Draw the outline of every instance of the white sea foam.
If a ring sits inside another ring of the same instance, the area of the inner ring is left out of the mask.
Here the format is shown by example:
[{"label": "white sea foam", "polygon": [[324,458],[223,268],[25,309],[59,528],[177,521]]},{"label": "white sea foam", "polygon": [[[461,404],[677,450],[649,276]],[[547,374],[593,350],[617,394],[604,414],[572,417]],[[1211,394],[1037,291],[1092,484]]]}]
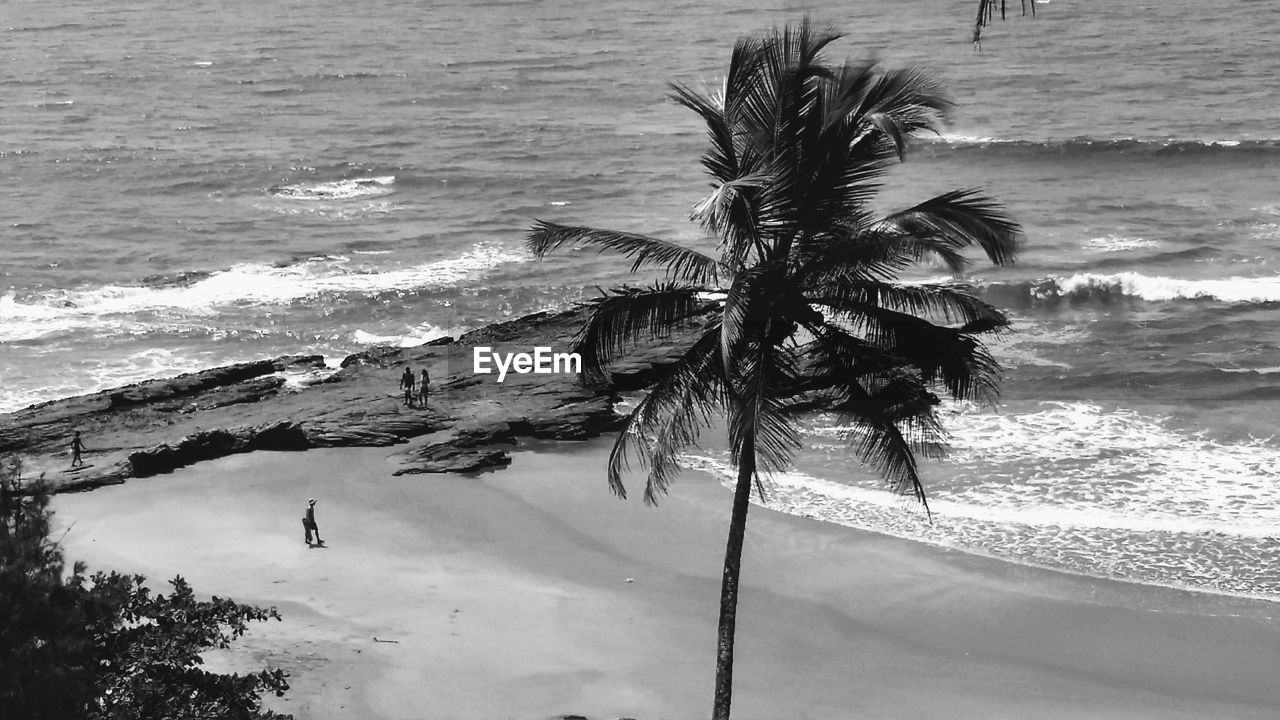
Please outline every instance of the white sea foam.
[{"label": "white sea foam", "polygon": [[330,296],[352,295],[373,296],[390,292],[410,292],[453,285],[472,280],[503,264],[528,260],[526,253],[495,245],[480,244],[458,257],[408,267],[374,270],[351,268],[347,258],[338,256],[319,257],[283,267],[261,264],[238,265],[187,285],[158,287],[110,285],[91,289],[49,293],[31,300],[18,301],[12,292],[0,297],[0,341],[29,340],[91,328],[98,332],[147,332],[165,320],[181,320],[213,316],[225,310],[242,309],[245,305],[278,306]]},{"label": "white sea foam", "polygon": [[1186,279],[1161,276],[1151,276],[1130,272],[1111,274],[1082,273],[1063,278],[1055,278],[1056,285],[1063,295],[1093,287],[1098,288],[1117,287],[1127,295],[1151,301],[1165,301],[1177,299],[1212,299],[1234,303],[1267,302],[1280,301],[1280,276],[1260,277],[1235,277],[1216,279]]},{"label": "white sea foam", "polygon": [[999,139],[991,136],[980,136],[945,132],[940,134],[935,138],[925,137],[926,142],[930,141],[941,142],[952,144],[983,144],[995,142],[999,142]]},{"label": "white sea foam", "polygon": [[356,343],[362,345],[386,345],[400,347],[415,347],[450,334],[437,326],[425,324],[416,327],[406,329],[404,333],[391,335],[371,333],[358,328],[352,335],[352,340]]},{"label": "white sea foam", "polygon": [[348,200],[295,202],[287,201],[279,203],[256,205],[259,209],[285,216],[308,216],[319,217],[335,220],[358,220],[373,215],[385,215],[399,210],[403,207],[387,198],[362,198],[357,202]]},{"label": "white sea foam", "polygon": [[[1250,237],[1256,240],[1272,241],[1280,238],[1280,223],[1255,223],[1250,226]],[[1268,258],[1257,258],[1261,260],[1265,260]]]},{"label": "white sea foam", "polygon": [[[929,508],[936,522],[944,524],[965,521],[1046,527],[1089,529],[1117,529],[1132,532],[1166,532],[1227,535],[1262,538],[1272,537],[1280,527],[1264,521],[1234,526],[1228,532],[1212,521],[1188,517],[1164,516],[1137,516],[1092,508],[1060,506],[1014,507],[946,499],[935,496],[930,497]],[[926,522],[922,508],[913,498],[878,489],[840,483],[799,472],[784,472],[771,475],[766,482],[766,506],[786,512],[867,529],[878,529],[859,519],[868,508],[904,513],[901,522],[909,524]],[[737,476],[727,463],[706,457],[690,456],[684,459],[689,468],[714,473],[729,488]],[[917,529],[923,533],[928,525],[922,523]]]},{"label": "white sea foam", "polygon": [[[925,471],[947,476],[932,506],[939,515],[995,522],[1123,529],[1132,531],[1215,532],[1254,537],[1280,536],[1280,449],[1268,439],[1227,443],[1171,429],[1166,420],[1123,409],[1106,409],[1093,404],[1046,402],[1036,412],[994,413],[957,405],[946,415],[952,452],[946,462]],[[818,426],[812,431],[815,438],[840,438],[849,430],[838,426]]]},{"label": "white sea foam", "polygon": [[287,185],[272,188],[271,193],[277,197],[296,200],[344,200],[384,196],[394,192],[395,176],[377,176],[344,179],[333,181]]},{"label": "white sea foam", "polygon": [[[60,384],[40,387],[8,382],[0,384],[0,412],[12,411],[43,401],[93,392],[158,377],[166,377],[208,368],[215,363],[206,355],[190,355],[163,348],[146,348],[119,359],[106,361],[87,356],[67,360],[63,359],[53,365],[59,369],[54,376]],[[240,359],[226,359],[228,364]],[[0,377],[4,374],[0,367]]]},{"label": "white sea foam", "polygon": [[276,373],[275,375],[284,379],[284,389],[290,391],[299,391],[324,380],[337,373],[340,368],[331,366],[326,361],[326,367],[314,369],[299,369],[287,370]]},{"label": "white sea foam", "polygon": [[989,348],[999,363],[1005,367],[1033,366],[1042,367],[1054,367],[1068,370],[1072,367],[1069,363],[1049,358],[1024,346],[1018,345],[1000,345],[998,340],[988,343]]},{"label": "white sea foam", "polygon": [[1084,249],[1096,252],[1105,253],[1123,252],[1127,251],[1157,247],[1161,245],[1159,241],[1142,238],[1128,237],[1114,234],[1091,238],[1083,242]]},{"label": "white sea foam", "polygon": [[[962,405],[946,409],[955,453],[947,460],[922,466],[932,518],[912,498],[887,491],[872,470],[851,470],[858,464],[843,443],[825,444],[827,438],[843,437],[846,428],[819,424],[809,433],[807,458],[828,456],[815,472],[786,471],[767,478],[765,505],[778,511],[1021,562],[1087,574],[1251,596],[1280,597],[1280,575],[1273,571],[1278,557],[1274,538],[1280,535],[1280,448],[1267,439],[1225,444],[1171,429],[1163,419],[1081,403],[1045,403],[1038,412],[993,413]],[[685,467],[710,472],[731,488],[736,476],[722,452],[716,457],[692,454],[683,458]]]}]

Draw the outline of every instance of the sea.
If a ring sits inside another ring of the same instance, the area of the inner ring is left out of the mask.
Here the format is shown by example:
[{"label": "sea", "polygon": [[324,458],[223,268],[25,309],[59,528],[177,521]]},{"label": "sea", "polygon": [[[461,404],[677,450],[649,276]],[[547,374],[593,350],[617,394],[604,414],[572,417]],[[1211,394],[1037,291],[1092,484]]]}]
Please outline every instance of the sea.
[{"label": "sea", "polygon": [[[1006,371],[1001,398],[994,406],[946,405],[951,456],[924,466],[933,520],[853,460],[837,417],[810,417],[793,471],[772,477],[764,503],[780,510],[1004,559],[1081,574],[1280,600],[1280,51],[1280,6],[1271,1],[1134,3],[1043,0],[1034,19],[1013,16],[988,28],[980,53],[969,43],[974,0],[808,4],[757,0],[468,2],[387,0],[182,3],[9,0],[0,16],[4,63],[0,76],[0,411],[149,378],[288,353],[324,353],[334,364],[347,354],[381,344],[405,346],[590,297],[629,279],[626,263],[590,252],[568,252],[539,263],[524,250],[523,235],[535,218],[644,232],[711,249],[688,213],[709,189],[697,160],[706,140],[697,118],[668,99],[668,82],[718,86],[734,39],[810,15],[847,33],[828,55],[925,67],[944,83],[956,107],[943,133],[914,143],[875,203],[888,211],[954,188],[980,188],[1004,202],[1027,232],[1017,265],[999,270],[978,262],[962,278],[1013,318],[1013,328],[991,346]],[[728,457],[712,441],[685,458],[690,467],[725,474]],[[923,267],[908,279],[945,277],[941,267]]]}]

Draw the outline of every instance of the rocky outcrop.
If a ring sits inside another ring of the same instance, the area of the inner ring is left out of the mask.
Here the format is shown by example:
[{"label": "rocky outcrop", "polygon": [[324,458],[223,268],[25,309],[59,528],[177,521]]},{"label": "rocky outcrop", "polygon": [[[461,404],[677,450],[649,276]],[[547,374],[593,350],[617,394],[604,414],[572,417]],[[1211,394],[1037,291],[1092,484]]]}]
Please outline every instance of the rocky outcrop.
[{"label": "rocky outcrop", "polygon": [[[618,428],[622,418],[613,409],[620,393],[649,385],[681,354],[686,333],[648,343],[617,365],[609,384],[584,386],[574,374],[508,374],[500,383],[496,374],[474,373],[473,349],[484,345],[496,352],[529,352],[538,345],[566,353],[586,316],[584,309],[539,313],[412,348],[378,347],[346,357],[335,372],[318,355],[292,356],[231,365],[40,404],[0,417],[0,453],[22,454],[29,472],[42,475],[61,491],[81,490],[170,471],[202,461],[253,450],[300,450],[319,447],[398,446],[419,438],[398,455],[399,473],[471,472],[502,467],[511,462],[506,449],[523,437],[580,441]],[[433,380],[427,407],[405,407],[397,386],[405,367],[428,368]],[[79,429],[88,449],[85,468],[69,468],[71,435]],[[310,372],[315,376],[300,384],[286,380]],[[691,332],[703,321],[690,320],[686,331]]]}]

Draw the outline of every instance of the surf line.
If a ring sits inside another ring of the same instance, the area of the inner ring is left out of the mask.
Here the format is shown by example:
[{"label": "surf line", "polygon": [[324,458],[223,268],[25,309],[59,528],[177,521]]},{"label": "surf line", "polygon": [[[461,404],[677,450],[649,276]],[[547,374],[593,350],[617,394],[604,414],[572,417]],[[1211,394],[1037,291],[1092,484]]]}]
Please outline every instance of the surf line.
[{"label": "surf line", "polygon": [[478,374],[491,374],[496,370],[498,374],[497,382],[503,383],[508,372],[514,372],[518,374],[577,374],[581,372],[582,363],[579,353],[554,352],[552,348],[547,346],[536,346],[531,353],[510,353],[494,352],[490,346],[473,347],[473,373]]}]

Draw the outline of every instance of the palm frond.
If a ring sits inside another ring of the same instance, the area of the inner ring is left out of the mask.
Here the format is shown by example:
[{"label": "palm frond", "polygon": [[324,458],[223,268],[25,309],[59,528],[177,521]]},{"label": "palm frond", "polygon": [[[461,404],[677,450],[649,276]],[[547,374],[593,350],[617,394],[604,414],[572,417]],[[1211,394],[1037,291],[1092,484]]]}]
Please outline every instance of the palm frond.
[{"label": "palm frond", "polygon": [[702,284],[715,284],[719,265],[714,258],[679,244],[643,235],[576,226],[566,226],[536,219],[527,236],[527,246],[536,258],[541,259],[551,252],[567,244],[594,247],[599,251],[612,250],[632,259],[631,273],[645,266],[664,267],[671,278]]},{"label": "palm frond", "polygon": [[883,70],[871,92],[863,98],[864,106],[863,114],[870,118],[877,118],[876,123],[878,128],[884,123],[892,124],[896,137],[907,137],[923,131],[936,132],[953,106],[940,84],[929,73],[918,67]]},{"label": "palm frond", "polygon": [[1014,262],[1022,233],[1021,226],[1007,214],[999,203],[973,189],[951,191],[925,201],[905,210],[891,214],[882,221],[883,226],[893,228],[906,235],[926,239],[955,248],[981,247],[995,265],[1007,265]]},{"label": "palm frond", "polygon": [[[743,233],[753,237],[754,219],[750,210],[752,197],[771,179],[766,173],[754,173],[726,181],[714,187],[711,193],[694,207],[690,214],[690,219],[701,222],[706,228],[717,235],[724,236],[742,232],[744,224],[749,232]],[[745,208],[748,212],[740,212]]]},{"label": "palm frond", "polygon": [[870,136],[880,143],[883,158],[902,158],[909,138],[922,131],[936,132],[952,106],[941,86],[929,74],[918,68],[886,69],[874,63],[858,64],[846,63],[836,75],[834,99],[829,108],[829,127],[835,132]]},{"label": "palm frond", "polygon": [[741,125],[738,119],[744,96],[750,92],[762,58],[761,43],[757,38],[747,37],[736,42],[721,94],[700,92],[682,84],[671,84],[672,98],[682,105],[697,112],[707,126],[710,144],[702,157],[702,164],[713,180],[715,189],[712,195],[695,207],[691,216],[719,238],[723,262],[734,268],[743,266],[752,251],[760,248],[753,202],[757,186],[759,157],[750,145],[743,143]]},{"label": "palm frond", "polygon": [[[754,457],[751,466],[770,472],[785,469],[789,464],[794,451],[800,447],[799,432],[787,408],[787,398],[800,383],[798,362],[793,349],[763,340],[752,339],[742,346],[728,379],[730,390],[729,441],[734,463],[740,467],[747,461],[743,454],[749,448]],[[757,489],[763,498],[763,490],[757,478]],[[767,326],[762,334],[766,339],[769,335]]]},{"label": "palm frond", "polygon": [[621,479],[622,473],[630,467],[630,450],[635,449],[642,464],[650,468],[645,490],[645,503],[656,504],[658,495],[665,493],[678,468],[677,457],[680,449],[696,442],[700,429],[708,426],[725,405],[727,391],[719,365],[719,323],[711,323],[680,358],[647,393],[628,415],[610,454],[607,470],[609,484],[614,493],[626,497],[626,491]]},{"label": "palm frond", "polygon": [[[700,115],[707,126],[710,146],[702,155],[702,165],[712,177],[721,184],[728,183],[740,178],[738,153],[735,145],[733,129],[725,115],[725,99],[715,97],[707,93],[698,92],[686,85],[673,83],[670,87],[672,100]],[[738,81],[728,79],[726,83]],[[734,77],[731,71],[730,79]]]},{"label": "palm frond", "polygon": [[[977,51],[981,49],[981,32],[993,19],[996,0],[978,0],[977,9],[972,38],[973,45]],[[1026,16],[1028,5],[1031,10],[1031,14],[1034,18],[1036,14],[1035,0],[1020,0],[1021,14]],[[1006,0],[999,0],[1001,21],[1006,20]]]},{"label": "palm frond", "polygon": [[836,314],[846,321],[868,341],[905,360],[920,373],[925,381],[941,383],[953,398],[992,403],[997,396],[1001,367],[976,335],[998,329],[989,319],[979,319],[968,325],[957,328],[939,326],[916,316],[869,304],[859,305],[848,303]]},{"label": "palm frond", "polygon": [[658,284],[646,289],[620,289],[590,302],[591,312],[583,328],[575,339],[573,349],[582,359],[582,376],[587,382],[602,383],[608,381],[608,369],[613,360],[638,341],[670,334],[683,322],[708,309],[708,303],[699,297],[707,288],[667,282]]},{"label": "palm frond", "polygon": [[737,273],[727,292],[721,314],[721,337],[720,342],[723,371],[727,377],[731,374],[734,362],[743,343],[749,339],[748,334],[758,337],[762,319],[752,314],[759,315],[758,303],[761,298],[758,289],[763,269],[758,265],[750,269]]},{"label": "palm frond", "polygon": [[862,461],[872,466],[888,481],[895,492],[904,493],[909,491],[924,507],[931,517],[925,488],[920,478],[916,455],[940,455],[944,445],[936,417],[932,412],[896,421],[878,409],[882,403],[870,392],[859,392],[856,384],[851,386],[852,396],[841,412],[841,420],[850,428],[848,437]]},{"label": "palm frond", "polygon": [[837,413],[842,424],[849,427],[847,439],[852,441],[861,459],[874,467],[889,481],[896,492],[911,491],[928,511],[924,487],[920,480],[915,459],[917,453],[929,457],[944,456],[946,435],[938,420],[935,408],[940,401],[929,389],[925,379],[901,359],[850,334],[842,328],[830,324],[814,329],[814,340],[804,349],[810,360],[809,382],[821,390],[825,402],[812,404],[813,408]]},{"label": "palm frond", "polygon": [[759,60],[753,64],[754,72],[744,76],[737,89],[731,117],[740,146],[741,172],[764,173],[770,180],[754,193],[755,223],[758,238],[755,249],[760,258],[773,258],[785,252],[786,245],[795,234],[797,220],[803,217],[803,201],[807,166],[803,160],[803,150],[820,131],[820,122],[815,121],[814,105],[822,100],[822,85],[829,81],[830,71],[822,61],[822,51],[840,35],[817,27],[807,19],[798,26],[790,26],[765,37],[758,47]]},{"label": "palm frond", "polygon": [[909,361],[894,354],[877,345],[864,340],[831,323],[824,323],[806,325],[812,338],[797,350],[804,363],[805,370],[802,377],[800,391],[811,394],[816,393],[823,396],[804,404],[814,409],[828,409],[844,401],[845,397],[841,389],[847,384],[872,375],[886,375],[898,372],[910,365]]},{"label": "palm frond", "polygon": [[988,327],[992,330],[1008,326],[1008,319],[1004,313],[972,294],[972,286],[959,283],[898,284],[845,276],[837,276],[813,283],[814,292],[822,294],[809,297],[810,301],[842,313],[856,313],[868,305],[904,312],[923,318],[939,318],[949,324],[960,324],[973,329],[966,332],[979,332],[976,327]]},{"label": "palm frond", "polygon": [[824,284],[840,278],[887,281],[895,279],[901,271],[927,260],[938,259],[954,272],[959,272],[969,265],[964,253],[952,243],[939,237],[907,235],[885,227],[869,230],[864,227],[845,228],[848,234],[831,236],[814,235],[793,250],[792,260],[798,280],[808,289],[820,290]]}]

